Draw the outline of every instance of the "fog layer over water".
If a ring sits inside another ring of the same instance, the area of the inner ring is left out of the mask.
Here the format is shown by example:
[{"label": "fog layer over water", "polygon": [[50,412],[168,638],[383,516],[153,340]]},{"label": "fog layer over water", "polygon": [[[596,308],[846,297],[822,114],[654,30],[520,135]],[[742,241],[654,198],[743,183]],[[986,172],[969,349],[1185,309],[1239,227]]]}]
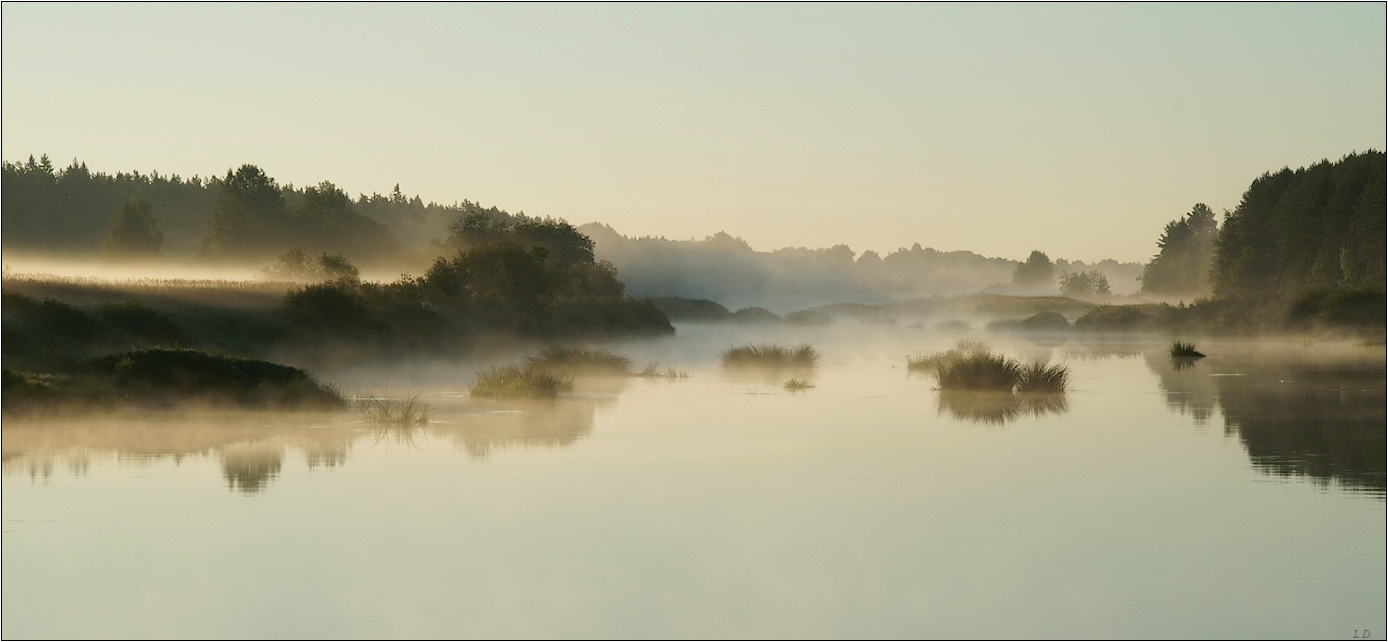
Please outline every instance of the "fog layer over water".
[{"label": "fog layer over water", "polygon": [[[420,396],[431,408],[431,422],[415,428],[370,426],[352,413],[284,415],[129,412],[112,416],[4,423],[4,636],[9,637],[1342,637],[1384,627],[1384,354],[1382,348],[1303,342],[1201,341],[1204,361],[1172,363],[1166,338],[984,339],[1009,356],[1068,365],[1074,379],[1069,393],[1043,401],[942,395],[931,377],[907,373],[905,355],[946,348],[958,338],[920,329],[849,325],[809,328],[682,325],[675,337],[608,345],[639,363],[656,362],[689,372],[686,380],[580,379],[574,392],[549,403],[482,402],[465,396],[476,372],[490,362],[403,364],[319,373],[353,395]],[[718,350],[750,341],[813,342],[825,359],[799,392],[785,390],[786,373],[728,373],[717,362]]]}]

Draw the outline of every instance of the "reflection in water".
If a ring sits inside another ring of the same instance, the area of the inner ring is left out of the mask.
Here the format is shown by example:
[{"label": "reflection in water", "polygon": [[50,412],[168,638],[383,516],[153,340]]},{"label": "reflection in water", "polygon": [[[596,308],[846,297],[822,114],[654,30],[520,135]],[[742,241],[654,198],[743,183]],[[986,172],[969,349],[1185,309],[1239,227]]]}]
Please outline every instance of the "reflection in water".
[{"label": "reflection in water", "polygon": [[738,384],[782,388],[786,382],[793,379],[814,386],[817,373],[816,368],[793,367],[742,366],[724,367],[722,373],[725,379]]},{"label": "reflection in water", "polygon": [[1148,353],[1145,360],[1167,394],[1167,405],[1202,422],[1217,408],[1224,414],[1226,435],[1239,437],[1256,469],[1274,476],[1306,476],[1323,481],[1335,480],[1346,487],[1385,493],[1385,377],[1383,352],[1368,350],[1303,349],[1283,345],[1278,353],[1247,347],[1232,347],[1188,367],[1178,367],[1164,354]]},{"label": "reflection in water", "polygon": [[64,420],[6,420],[3,425],[3,466],[6,474],[19,473],[48,478],[60,462],[77,474],[85,473],[93,457],[113,457],[119,462],[140,463],[168,459],[178,462],[189,456],[220,459],[222,473],[230,489],[251,495],[266,490],[281,473],[288,450],[301,450],[308,468],[343,466],[353,443],[359,440],[411,447],[424,436],[444,437],[475,458],[484,458],[497,449],[512,447],[567,447],[593,430],[596,411],[602,405],[612,403],[626,384],[582,384],[575,397],[539,402],[505,404],[474,402],[464,397],[450,406],[446,401],[435,403],[435,421],[426,425],[365,424],[350,413],[328,414],[207,413],[197,414],[124,413]]},{"label": "reflection in water", "polygon": [[248,494],[253,494],[264,490],[268,483],[279,475],[282,465],[285,450],[282,444],[271,442],[261,442],[248,444],[231,444],[220,450],[223,473],[229,488]]},{"label": "reflection in water", "polygon": [[499,405],[486,412],[470,415],[458,425],[446,431],[453,442],[474,458],[486,458],[494,448],[519,447],[556,447],[569,446],[593,430],[597,402],[586,399],[565,399],[561,400],[546,400]]},{"label": "reflection in water", "polygon": [[1041,417],[1052,414],[1064,414],[1068,409],[1068,402],[1064,393],[1040,394],[1035,393],[1015,394],[1008,392],[981,392],[940,390],[938,394],[938,414],[948,414],[957,419],[1000,425],[1027,416]]}]

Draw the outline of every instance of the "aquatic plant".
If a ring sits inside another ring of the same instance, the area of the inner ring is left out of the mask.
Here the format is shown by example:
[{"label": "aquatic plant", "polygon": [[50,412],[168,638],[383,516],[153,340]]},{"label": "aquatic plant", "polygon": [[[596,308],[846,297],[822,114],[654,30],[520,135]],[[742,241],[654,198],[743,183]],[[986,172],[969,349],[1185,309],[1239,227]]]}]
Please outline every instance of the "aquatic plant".
[{"label": "aquatic plant", "polygon": [[477,381],[470,390],[473,397],[518,398],[553,398],[561,392],[572,389],[573,383],[571,379],[562,378],[554,374],[538,368],[509,365],[494,367],[479,373]]},{"label": "aquatic plant", "polygon": [[1173,358],[1183,359],[1198,358],[1202,358],[1206,356],[1196,350],[1196,346],[1192,343],[1177,341],[1171,345],[1169,354]]},{"label": "aquatic plant", "polygon": [[594,349],[554,346],[526,358],[525,363],[528,368],[562,372],[566,374],[600,374],[623,375],[631,374],[633,363],[631,359],[604,349]]},{"label": "aquatic plant", "polygon": [[650,363],[647,367],[635,375],[646,378],[661,378],[673,380],[686,379],[689,377],[689,373],[667,366],[663,369],[654,363]]},{"label": "aquatic plant", "polygon": [[918,354],[907,357],[907,368],[911,371],[929,371],[936,370],[942,364],[955,361],[973,354],[989,352],[989,347],[985,342],[974,340],[961,340],[950,350]]},{"label": "aquatic plant", "polygon": [[730,348],[719,353],[719,357],[724,367],[767,367],[771,368],[790,367],[812,368],[820,364],[821,357],[818,351],[807,343],[792,347],[788,347],[776,344],[749,345]]},{"label": "aquatic plant", "polygon": [[373,397],[357,398],[354,402],[354,408],[364,421],[374,424],[416,425],[426,424],[429,419],[429,407],[419,400],[419,394],[405,399],[392,399]]},{"label": "aquatic plant", "polygon": [[941,363],[937,367],[936,376],[939,388],[943,390],[951,390],[1000,391],[1011,392],[1018,383],[1022,366],[1015,359],[986,352],[979,352]]},{"label": "aquatic plant", "polygon": [[805,378],[793,378],[786,381],[783,386],[786,391],[793,392],[800,392],[815,386]]},{"label": "aquatic plant", "polygon": [[1065,391],[1068,383],[1069,375],[1069,369],[1060,365],[1047,365],[1039,362],[1022,365],[1018,370],[1017,391],[1021,393],[1056,393]]}]

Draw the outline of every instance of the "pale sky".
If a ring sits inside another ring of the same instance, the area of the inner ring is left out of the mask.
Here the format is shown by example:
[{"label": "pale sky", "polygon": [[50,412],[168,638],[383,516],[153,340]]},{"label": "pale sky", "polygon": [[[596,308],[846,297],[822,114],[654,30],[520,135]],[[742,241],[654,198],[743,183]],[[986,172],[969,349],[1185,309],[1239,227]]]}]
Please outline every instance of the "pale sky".
[{"label": "pale sky", "polygon": [[303,185],[329,179],[352,194],[401,189],[441,203],[467,199],[529,214],[608,223],[624,234],[692,238],[724,230],[761,249],[838,244],[884,252],[913,244],[1020,259],[1034,248],[1069,259],[1147,261],[1163,225],[1203,201],[1218,211],[1234,207],[1251,180],[1264,172],[1385,146],[1385,7],[1384,3],[1071,5],[731,4],[700,5],[6,4],[3,11],[3,158],[12,161],[47,152],[60,167],[79,157],[93,170],[215,175],[244,163],[257,164],[282,183]]}]

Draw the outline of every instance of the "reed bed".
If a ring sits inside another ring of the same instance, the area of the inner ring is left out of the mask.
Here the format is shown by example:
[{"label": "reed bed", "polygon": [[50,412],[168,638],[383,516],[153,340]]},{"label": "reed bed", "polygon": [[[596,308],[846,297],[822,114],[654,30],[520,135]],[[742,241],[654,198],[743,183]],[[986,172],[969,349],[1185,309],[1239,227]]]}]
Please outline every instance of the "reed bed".
[{"label": "reed bed", "polygon": [[571,390],[573,386],[572,379],[561,377],[539,368],[509,365],[494,367],[479,373],[477,381],[471,388],[471,395],[475,397],[508,398],[554,398],[561,392]]},{"label": "reed bed", "polygon": [[809,343],[791,347],[783,346],[779,344],[767,344],[740,346],[727,349],[719,353],[719,357],[724,367],[801,368],[812,368],[818,366],[822,359],[820,353]]}]

